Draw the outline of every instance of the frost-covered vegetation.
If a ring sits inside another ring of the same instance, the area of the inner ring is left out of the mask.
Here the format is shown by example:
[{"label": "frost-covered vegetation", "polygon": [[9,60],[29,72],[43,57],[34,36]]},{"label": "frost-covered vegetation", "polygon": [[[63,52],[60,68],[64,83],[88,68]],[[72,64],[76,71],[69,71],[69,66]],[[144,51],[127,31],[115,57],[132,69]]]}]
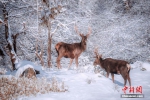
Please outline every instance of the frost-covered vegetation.
[{"label": "frost-covered vegetation", "polygon": [[65,82],[58,82],[56,78],[52,78],[52,79],[48,81],[46,78],[36,78],[34,77],[29,79],[24,77],[20,78],[16,78],[16,77],[10,75],[8,76],[4,75],[6,76],[0,76],[0,99],[3,100],[15,100],[16,98],[28,96],[36,96],[38,94],[43,94],[53,92],[63,92],[68,91],[64,83]]},{"label": "frost-covered vegetation", "polygon": [[2,68],[0,68],[0,75],[3,75],[7,72],[6,69]]}]

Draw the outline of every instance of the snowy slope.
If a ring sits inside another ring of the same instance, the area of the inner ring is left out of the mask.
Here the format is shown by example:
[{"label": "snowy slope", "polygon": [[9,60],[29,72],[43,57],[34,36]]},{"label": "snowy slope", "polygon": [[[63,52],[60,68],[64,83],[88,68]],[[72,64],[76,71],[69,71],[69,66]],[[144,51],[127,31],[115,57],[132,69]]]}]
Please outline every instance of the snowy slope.
[{"label": "snowy slope", "polygon": [[[120,97],[121,94],[124,94],[122,90],[124,82],[122,77],[120,76],[122,75],[115,75],[115,84],[113,84],[111,78],[107,78],[104,76],[100,74],[95,74],[93,71],[93,66],[87,66],[85,67],[89,67],[90,70],[87,71],[83,70],[85,68],[80,68],[77,70],[68,70],[65,68],[64,68],[60,70],[54,69],[49,72],[43,73],[43,76],[48,78],[49,79],[53,78],[51,77],[55,77],[59,80],[64,81],[67,86],[69,91],[67,92],[61,93],[57,93],[53,92],[48,94],[41,95],[39,94],[38,96],[34,97],[30,97],[20,98],[19,100],[61,100],[101,100],[99,99],[106,100],[118,100],[122,99]],[[132,85],[133,87],[142,86],[143,90],[144,91],[142,91],[145,97],[141,99],[147,100],[150,100],[150,94],[149,96],[150,90],[150,82],[149,78],[150,76],[149,72],[150,74],[149,68],[150,70],[150,64],[146,63],[141,63],[149,70],[143,71],[141,71],[138,67],[131,70],[130,74]],[[130,100],[133,98],[129,98],[125,99],[124,97],[124,100]],[[130,66],[134,67],[135,63]],[[128,82],[127,81],[127,86],[129,86]],[[138,98],[134,99],[137,100],[137,99]]]}]

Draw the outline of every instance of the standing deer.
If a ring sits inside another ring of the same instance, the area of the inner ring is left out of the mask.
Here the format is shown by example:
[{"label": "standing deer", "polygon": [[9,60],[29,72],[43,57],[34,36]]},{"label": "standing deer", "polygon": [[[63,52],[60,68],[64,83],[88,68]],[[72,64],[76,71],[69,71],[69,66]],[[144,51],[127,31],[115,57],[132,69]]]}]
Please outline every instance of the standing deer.
[{"label": "standing deer", "polygon": [[94,52],[95,52],[96,58],[93,64],[94,66],[96,65],[100,65],[104,70],[105,68],[105,70],[107,73],[107,77],[109,77],[109,73],[111,73],[113,84],[114,82],[114,74],[121,74],[124,80],[124,87],[126,84],[128,78],[129,85],[131,86],[130,75],[129,77],[130,68],[131,68],[128,62],[127,62],[123,60],[118,60],[110,58],[103,59],[101,54],[100,56],[98,53],[97,47]]},{"label": "standing deer", "polygon": [[63,57],[72,59],[70,60],[70,64],[68,68],[69,69],[72,63],[74,58],[75,58],[76,66],[78,69],[78,58],[82,52],[84,52],[86,49],[86,45],[87,39],[91,33],[91,29],[89,26],[88,30],[88,34],[84,36],[84,35],[79,32],[76,26],[75,25],[75,30],[77,34],[81,36],[81,38],[82,38],[80,43],[76,43],[70,44],[62,42],[60,42],[55,45],[55,48],[58,54],[57,61],[57,65],[58,69],[61,68],[60,61],[60,59]]}]

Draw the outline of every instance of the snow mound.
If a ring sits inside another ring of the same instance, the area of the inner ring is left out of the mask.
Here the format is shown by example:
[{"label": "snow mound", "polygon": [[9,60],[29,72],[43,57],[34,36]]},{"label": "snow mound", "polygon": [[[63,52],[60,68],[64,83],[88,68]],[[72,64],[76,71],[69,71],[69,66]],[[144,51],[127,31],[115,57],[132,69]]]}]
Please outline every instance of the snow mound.
[{"label": "snow mound", "polygon": [[[21,61],[15,65],[16,69],[18,69],[18,71],[16,72],[16,77],[19,77],[21,73],[23,72],[24,70],[28,68],[33,68],[34,70],[40,71],[40,75],[43,73],[43,74],[45,73],[44,70],[42,69],[42,66],[36,65],[33,62],[24,60]],[[21,69],[20,69],[21,68]],[[20,70],[20,71],[19,70]],[[19,72],[18,71],[19,71]]]},{"label": "snow mound", "polygon": [[136,69],[137,68],[141,68],[139,69],[145,68],[147,70],[145,71],[150,71],[150,63],[138,61],[137,61],[133,64],[131,64],[131,68]]},{"label": "snow mound", "polygon": [[32,65],[28,64],[27,65],[20,67],[17,71],[15,76],[19,78],[24,71],[29,68],[35,69],[34,68]]},{"label": "snow mound", "polygon": [[17,63],[15,67],[17,68],[15,69],[18,69],[23,66],[27,65],[31,65],[35,70],[41,71],[42,69],[42,67],[38,65],[35,65],[33,62],[24,60],[22,61],[21,61],[18,63]]},{"label": "snow mound", "polygon": [[150,71],[150,64],[148,63],[143,63],[142,66],[144,68],[148,71]]}]

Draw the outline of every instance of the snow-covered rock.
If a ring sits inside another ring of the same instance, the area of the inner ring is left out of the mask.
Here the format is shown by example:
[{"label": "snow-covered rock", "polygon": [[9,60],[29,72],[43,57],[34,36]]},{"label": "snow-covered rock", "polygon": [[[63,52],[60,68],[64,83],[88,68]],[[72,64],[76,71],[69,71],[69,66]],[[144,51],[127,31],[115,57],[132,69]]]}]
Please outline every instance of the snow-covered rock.
[{"label": "snow-covered rock", "polygon": [[24,60],[22,61],[20,61],[20,62],[15,65],[17,66],[15,66],[17,70],[16,75],[16,77],[19,77],[26,69],[31,68],[40,72],[41,74],[43,72],[42,67],[43,66],[38,66],[33,63],[34,62]]},{"label": "snow-covered rock", "polygon": [[26,69],[30,68],[34,69],[34,67],[32,65],[28,64],[25,65],[18,68],[15,76],[19,78]]}]

